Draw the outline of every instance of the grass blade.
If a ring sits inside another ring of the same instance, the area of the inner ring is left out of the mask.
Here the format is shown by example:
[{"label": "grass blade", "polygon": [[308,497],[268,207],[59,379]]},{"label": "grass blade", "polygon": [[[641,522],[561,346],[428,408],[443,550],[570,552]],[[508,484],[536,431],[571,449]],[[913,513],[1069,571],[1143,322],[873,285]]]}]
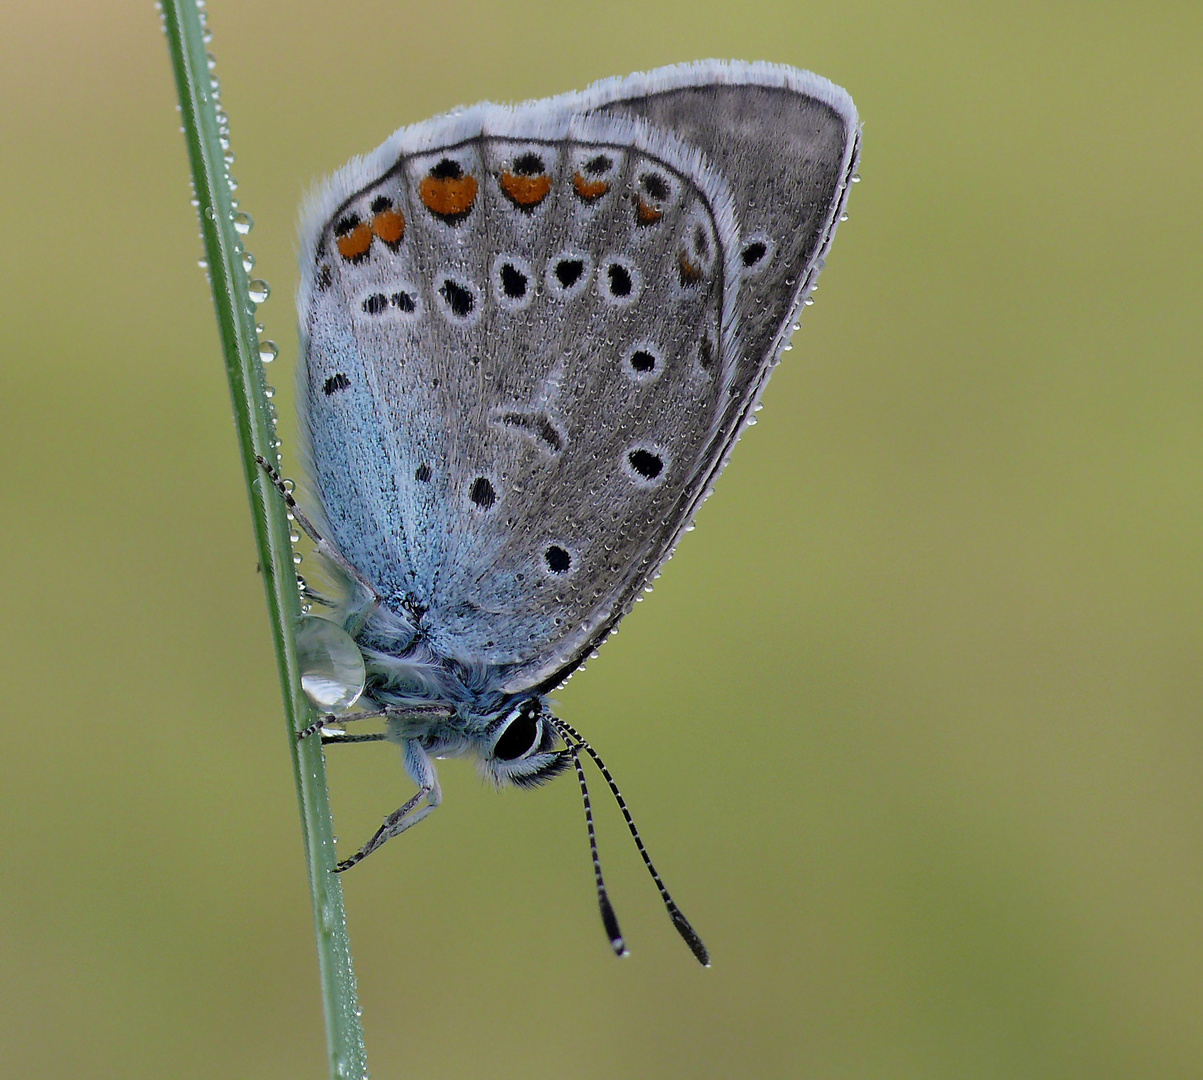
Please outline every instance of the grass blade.
[{"label": "grass blade", "polygon": [[229,143],[228,120],[219,105],[217,84],[212,72],[203,0],[162,0],[162,14],[172,60],[219,329],[274,640],[287,724],[286,733],[293,759],[314,912],[332,1078],[358,1080],[368,1075],[340,878],[333,871],[335,849],[320,739],[312,738],[298,744],[293,734],[307,723],[311,708],[300,690],[293,628],[300,611],[288,522],[282,501],[257,465],[256,456],[278,461],[273,409],[265,393],[266,384],[255,323],[253,293],[261,302],[267,286],[251,285],[243,268],[243,239],[250,223],[234,204],[226,159]]}]

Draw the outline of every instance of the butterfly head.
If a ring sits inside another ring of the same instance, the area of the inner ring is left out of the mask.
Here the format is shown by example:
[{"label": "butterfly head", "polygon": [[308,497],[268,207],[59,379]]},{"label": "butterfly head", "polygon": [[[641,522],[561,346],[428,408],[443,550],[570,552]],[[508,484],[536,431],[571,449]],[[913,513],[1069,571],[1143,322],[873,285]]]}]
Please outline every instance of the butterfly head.
[{"label": "butterfly head", "polygon": [[543,784],[570,766],[572,758],[571,753],[560,745],[561,741],[546,705],[540,697],[531,697],[514,702],[491,726],[482,742],[481,771],[499,787],[510,784],[522,787],[534,787]]}]

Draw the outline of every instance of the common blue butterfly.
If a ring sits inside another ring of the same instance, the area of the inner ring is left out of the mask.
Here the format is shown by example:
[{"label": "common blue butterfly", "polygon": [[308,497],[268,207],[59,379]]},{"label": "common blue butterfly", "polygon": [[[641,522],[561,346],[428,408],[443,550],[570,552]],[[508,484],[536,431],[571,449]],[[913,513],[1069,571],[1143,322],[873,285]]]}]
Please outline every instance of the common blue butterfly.
[{"label": "common blue butterfly", "polygon": [[604,773],[679,931],[704,965],[708,952],[663,887],[602,760],[569,724],[554,715],[547,696],[593,653],[656,575],[720,473],[813,289],[854,179],[861,129],[847,93],[816,75],[769,64],[705,61],[604,81],[585,91],[510,107],[482,103],[400,130],[370,155],[350,162],[313,196],[304,215],[299,296],[302,418],[314,506],[308,517],[289,502],[343,586],[330,620],[345,630],[308,627],[314,653],[344,651],[367,679],[359,711],[325,717],[300,737],[336,721],[382,716],[388,730],[376,736],[325,735],[327,742],[385,738],[397,744],[418,791],[340,871],[429,814],[442,798],[432,758],[470,755],[494,783],[535,787],[573,765],[582,788],[603,920],[616,953],[626,949],[602,881],[580,754],[590,755]]}]

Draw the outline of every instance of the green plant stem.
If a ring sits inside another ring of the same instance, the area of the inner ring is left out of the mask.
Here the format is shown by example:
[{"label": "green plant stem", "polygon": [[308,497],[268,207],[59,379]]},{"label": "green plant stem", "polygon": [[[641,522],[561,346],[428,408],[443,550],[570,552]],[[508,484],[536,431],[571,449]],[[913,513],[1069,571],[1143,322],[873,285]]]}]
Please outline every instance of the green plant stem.
[{"label": "green plant stem", "polygon": [[259,352],[253,305],[242,263],[243,243],[235,224],[235,213],[221,139],[216,88],[210,71],[202,13],[195,0],[163,0],[163,16],[176,80],[210,277],[274,641],[300,809],[315,921],[332,1078],[358,1080],[368,1075],[340,878],[333,872],[335,848],[322,749],[317,737],[298,743],[293,734],[308,722],[310,708],[300,688],[293,629],[300,612],[288,521],[282,501],[255,460],[276,461],[275,426]]}]

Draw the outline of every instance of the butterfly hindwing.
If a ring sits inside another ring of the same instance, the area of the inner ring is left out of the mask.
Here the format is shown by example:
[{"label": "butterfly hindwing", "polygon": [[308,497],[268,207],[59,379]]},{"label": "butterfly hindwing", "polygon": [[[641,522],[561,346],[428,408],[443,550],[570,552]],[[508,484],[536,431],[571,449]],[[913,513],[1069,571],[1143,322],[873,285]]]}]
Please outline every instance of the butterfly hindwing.
[{"label": "butterfly hindwing", "polygon": [[489,105],[402,131],[368,159],[341,173],[319,199],[306,247],[304,395],[316,484],[334,543],[388,601],[398,601],[437,654],[501,669],[507,691],[552,684],[578,663],[615,624],[666,557],[715,477],[776,357],[838,218],[854,154],[856,114],[807,89],[780,85],[779,68],[739,66],[721,84],[712,65],[603,83],[591,91],[509,110]]}]

